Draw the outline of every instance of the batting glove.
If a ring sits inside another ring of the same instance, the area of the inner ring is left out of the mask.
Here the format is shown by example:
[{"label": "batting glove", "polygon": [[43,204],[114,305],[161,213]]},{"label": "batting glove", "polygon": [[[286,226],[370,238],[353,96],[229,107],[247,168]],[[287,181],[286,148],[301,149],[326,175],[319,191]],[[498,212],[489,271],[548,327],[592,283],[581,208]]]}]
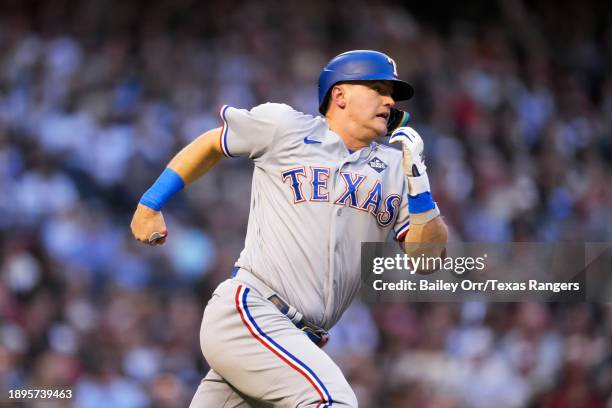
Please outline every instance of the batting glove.
[{"label": "batting glove", "polygon": [[426,174],[426,166],[424,162],[424,154],[423,156],[424,144],[422,138],[415,130],[410,127],[401,127],[392,132],[389,142],[392,143],[401,142],[403,150],[403,167],[405,175],[409,177],[417,177]]},{"label": "batting glove", "polygon": [[[390,143],[402,142],[403,157],[402,162],[403,171],[406,176],[408,184],[408,198],[409,212],[412,214],[418,214],[427,213],[427,217],[411,217],[411,222],[418,224],[427,222],[431,219],[439,214],[437,207],[431,196],[429,180],[426,170],[427,168],[424,162],[424,144],[422,138],[415,130],[410,127],[400,127],[391,133]],[[432,212],[428,211],[436,210]]]}]

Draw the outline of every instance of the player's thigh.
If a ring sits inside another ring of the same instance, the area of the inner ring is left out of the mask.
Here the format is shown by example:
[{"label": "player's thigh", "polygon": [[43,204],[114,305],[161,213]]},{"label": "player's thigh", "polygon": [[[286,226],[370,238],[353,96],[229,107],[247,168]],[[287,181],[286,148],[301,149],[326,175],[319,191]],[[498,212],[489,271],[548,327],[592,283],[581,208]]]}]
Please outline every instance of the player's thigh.
[{"label": "player's thigh", "polygon": [[354,394],[337,365],[303,333],[294,326],[273,304],[238,282],[226,281],[217,290],[204,315],[201,334],[201,341],[203,352],[210,366],[235,388],[248,396],[280,406],[295,407],[321,407],[332,400],[335,407],[358,406]]},{"label": "player's thigh", "polygon": [[271,406],[260,404],[241,394],[228,383],[217,373],[211,369],[202,381],[197,389],[189,406],[191,408],[206,408],[210,407],[227,408],[263,408]]}]

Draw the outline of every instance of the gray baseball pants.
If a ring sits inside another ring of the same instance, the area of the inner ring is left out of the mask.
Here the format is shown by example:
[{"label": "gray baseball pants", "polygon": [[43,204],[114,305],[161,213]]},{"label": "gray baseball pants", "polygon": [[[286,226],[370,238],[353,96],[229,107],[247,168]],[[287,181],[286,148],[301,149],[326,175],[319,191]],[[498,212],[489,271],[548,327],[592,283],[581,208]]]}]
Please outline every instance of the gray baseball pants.
[{"label": "gray baseball pants", "polygon": [[260,407],[288,407],[295,408],[354,407],[358,406],[355,395],[339,368],[324,351],[319,348],[262,294],[269,294],[269,289],[254,276],[241,274],[238,278],[226,280],[217,287],[205,309],[200,334],[200,342],[203,353],[211,369],[199,386],[191,402],[191,408]]}]

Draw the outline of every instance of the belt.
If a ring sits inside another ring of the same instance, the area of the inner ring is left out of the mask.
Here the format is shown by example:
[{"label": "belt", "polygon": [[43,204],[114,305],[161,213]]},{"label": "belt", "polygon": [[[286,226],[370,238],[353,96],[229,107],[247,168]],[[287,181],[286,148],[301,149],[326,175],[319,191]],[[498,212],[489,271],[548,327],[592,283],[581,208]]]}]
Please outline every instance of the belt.
[{"label": "belt", "polygon": [[286,302],[253,274],[243,269],[237,267],[232,270],[231,277],[240,281],[251,287],[260,293],[264,297],[274,304],[281,313],[291,320],[296,327],[303,332],[318,346],[322,348],[326,345],[329,340],[329,333],[323,329],[307,321],[297,309]]}]

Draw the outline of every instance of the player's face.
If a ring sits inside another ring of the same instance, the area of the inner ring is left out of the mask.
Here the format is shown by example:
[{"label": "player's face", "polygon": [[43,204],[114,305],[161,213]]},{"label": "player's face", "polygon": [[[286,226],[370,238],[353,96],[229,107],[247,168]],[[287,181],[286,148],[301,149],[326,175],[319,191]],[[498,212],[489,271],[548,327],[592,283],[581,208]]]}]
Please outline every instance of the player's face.
[{"label": "player's face", "polygon": [[350,89],[347,95],[347,112],[349,117],[360,130],[364,137],[375,139],[384,136],[387,132],[387,121],[389,117],[391,107],[395,104],[391,95],[393,90],[393,86],[392,82],[386,81],[364,81],[350,83]]}]

